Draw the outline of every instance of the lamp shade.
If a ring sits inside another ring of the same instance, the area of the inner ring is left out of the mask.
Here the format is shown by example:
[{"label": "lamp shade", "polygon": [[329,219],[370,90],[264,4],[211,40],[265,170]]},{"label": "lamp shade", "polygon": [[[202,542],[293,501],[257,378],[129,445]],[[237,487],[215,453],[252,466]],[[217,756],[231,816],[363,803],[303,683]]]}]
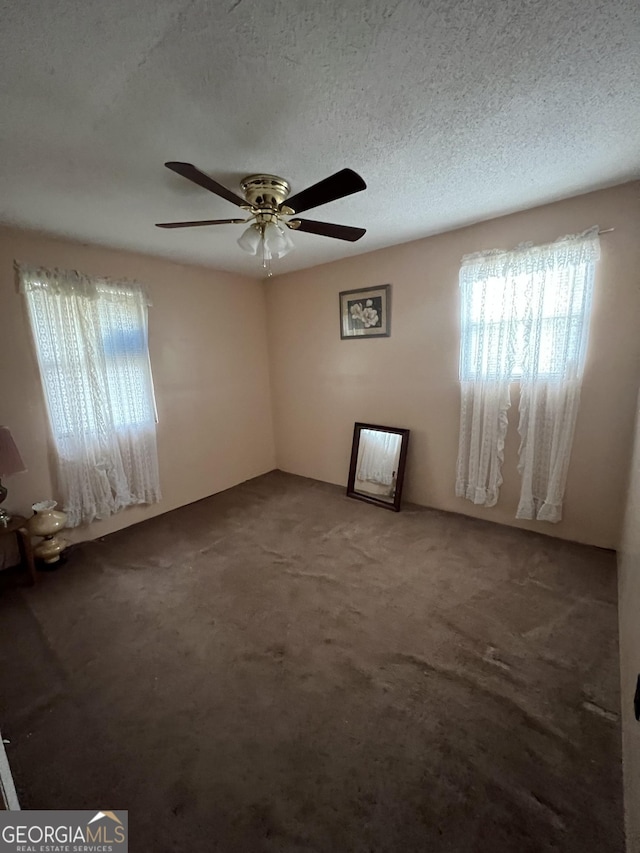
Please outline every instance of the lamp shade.
[{"label": "lamp shade", "polygon": [[284,228],[274,223],[268,223],[264,230],[264,237],[265,257],[270,260],[274,258],[278,259],[283,257],[294,248],[293,242]]},{"label": "lamp shade", "polygon": [[26,468],[10,431],[8,427],[4,426],[0,426],[0,477],[7,476],[26,471]]},{"label": "lamp shade", "polygon": [[256,255],[262,239],[261,229],[254,224],[246,229],[237,241],[238,244],[242,250],[252,255]]},{"label": "lamp shade", "polygon": [[249,254],[256,255],[261,251],[262,257],[264,262],[283,257],[295,247],[285,228],[273,222],[263,224],[254,223],[248,227],[237,241],[241,249]]}]

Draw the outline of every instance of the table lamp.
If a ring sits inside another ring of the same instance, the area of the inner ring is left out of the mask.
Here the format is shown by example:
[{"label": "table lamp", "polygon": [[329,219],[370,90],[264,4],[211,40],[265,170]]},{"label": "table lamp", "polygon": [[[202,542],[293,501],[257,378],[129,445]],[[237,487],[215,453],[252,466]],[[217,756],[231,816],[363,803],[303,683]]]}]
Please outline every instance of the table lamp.
[{"label": "table lamp", "polygon": [[[26,468],[15,443],[9,428],[5,426],[0,426],[0,504],[2,504],[7,495],[7,489],[2,483],[2,478],[10,476],[14,474],[26,471]],[[0,524],[6,526],[11,518],[10,514],[0,506]]]}]

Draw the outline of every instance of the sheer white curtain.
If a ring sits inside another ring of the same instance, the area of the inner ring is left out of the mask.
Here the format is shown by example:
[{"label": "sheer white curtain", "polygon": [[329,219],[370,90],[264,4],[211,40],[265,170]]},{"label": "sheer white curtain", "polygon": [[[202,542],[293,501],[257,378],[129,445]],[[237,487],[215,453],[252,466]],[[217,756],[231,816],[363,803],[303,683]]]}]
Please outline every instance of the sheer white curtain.
[{"label": "sheer white curtain", "polygon": [[461,303],[461,422],[455,494],[482,505],[495,506],[502,481],[501,468],[504,456],[510,382],[521,381],[519,433],[521,437],[519,456],[522,490],[516,517],[559,522],[579,401],[586,348],[595,263],[599,257],[598,227],[578,235],[571,235],[546,246],[524,245],[510,252],[495,250],[464,257],[460,273]]},{"label": "sheer white curtain", "polygon": [[399,434],[363,429],[360,435],[360,450],[356,475],[359,480],[390,486],[397,471],[401,438]]},{"label": "sheer white curtain", "polygon": [[514,255],[511,274],[526,295],[523,323],[523,348],[519,431],[521,438],[518,466],[522,476],[521,495],[516,518],[560,522],[574,430],[578,411],[587,340],[595,264],[600,255],[598,228],[575,237],[568,237],[548,246],[522,250]]},{"label": "sheer white curtain", "polygon": [[70,527],[106,517],[129,505],[156,502],[161,499],[157,458],[154,396],[148,351],[147,299],[140,284],[91,278],[73,271],[33,269],[18,265],[21,292],[25,294],[58,462],[59,487]]},{"label": "sheer white curtain", "polygon": [[460,355],[461,411],[456,483],[456,495],[490,507],[496,504],[502,479],[501,469],[504,458],[504,446],[507,429],[507,412],[510,406],[510,383],[515,361],[518,329],[515,294],[507,279],[504,253],[488,252],[464,257],[460,273],[461,309],[461,351]]}]

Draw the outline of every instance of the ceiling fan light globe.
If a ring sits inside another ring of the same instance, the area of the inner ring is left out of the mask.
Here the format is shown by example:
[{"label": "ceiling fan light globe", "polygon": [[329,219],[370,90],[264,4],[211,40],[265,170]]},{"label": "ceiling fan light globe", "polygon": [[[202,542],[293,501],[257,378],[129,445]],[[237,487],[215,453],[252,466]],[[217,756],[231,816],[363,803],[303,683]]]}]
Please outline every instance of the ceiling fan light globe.
[{"label": "ceiling fan light globe", "polygon": [[243,233],[237,241],[240,248],[247,253],[253,255],[257,255],[261,240],[261,235],[260,230],[255,224],[248,227]]},{"label": "ceiling fan light globe", "polygon": [[264,230],[265,257],[270,260],[284,257],[290,251],[295,247],[286,231],[281,225],[274,223],[268,223]]},{"label": "ceiling fan light globe", "polygon": [[279,225],[279,229],[286,248],[284,255],[295,248],[295,244],[291,238],[286,227],[280,226]]}]

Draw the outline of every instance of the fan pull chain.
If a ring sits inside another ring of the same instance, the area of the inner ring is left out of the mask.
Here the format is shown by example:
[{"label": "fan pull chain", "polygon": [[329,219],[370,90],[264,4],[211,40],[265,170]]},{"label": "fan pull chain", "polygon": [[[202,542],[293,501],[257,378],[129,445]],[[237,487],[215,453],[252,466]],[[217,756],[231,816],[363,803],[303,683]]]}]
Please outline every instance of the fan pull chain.
[{"label": "fan pull chain", "polygon": [[271,262],[270,257],[270,253],[267,252],[265,241],[264,228],[264,224],[262,227],[262,237],[261,241],[262,251],[262,264],[263,268],[266,272],[267,277],[272,277]]}]

